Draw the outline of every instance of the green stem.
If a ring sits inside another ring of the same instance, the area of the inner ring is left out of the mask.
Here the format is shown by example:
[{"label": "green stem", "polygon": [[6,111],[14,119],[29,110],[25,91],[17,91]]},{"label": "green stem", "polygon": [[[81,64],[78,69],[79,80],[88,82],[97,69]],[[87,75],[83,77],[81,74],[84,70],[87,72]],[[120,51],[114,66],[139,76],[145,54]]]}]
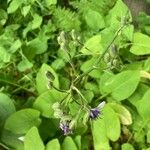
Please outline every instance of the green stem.
[{"label": "green stem", "polygon": [[11,82],[7,80],[5,80],[1,78],[0,81],[1,82],[12,85],[19,88],[20,89],[21,89],[30,93],[31,93],[36,96],[37,94],[32,91],[31,91],[26,88],[15,83]]},{"label": "green stem", "polygon": [[97,64],[99,64],[103,58],[104,56],[107,52],[118,36],[120,32],[125,26],[126,25],[124,25],[120,27],[116,33],[114,37],[107,47],[106,48],[102,54],[103,55],[100,55],[94,65],[88,70],[76,78],[75,79],[73,82],[73,83],[77,83],[75,82],[79,81],[79,79],[80,79],[88,74],[96,68]]}]

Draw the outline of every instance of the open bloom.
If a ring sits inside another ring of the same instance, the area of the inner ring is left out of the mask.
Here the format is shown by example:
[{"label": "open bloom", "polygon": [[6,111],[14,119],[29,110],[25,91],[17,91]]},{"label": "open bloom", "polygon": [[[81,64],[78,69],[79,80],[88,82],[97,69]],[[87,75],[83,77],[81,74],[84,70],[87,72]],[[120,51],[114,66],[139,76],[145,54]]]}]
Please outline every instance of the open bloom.
[{"label": "open bloom", "polygon": [[89,114],[89,118],[93,120],[97,119],[101,114],[101,109],[104,107],[105,103],[104,101],[102,102],[96,107],[95,108],[91,108]]},{"label": "open bloom", "polygon": [[60,121],[60,127],[64,134],[65,135],[67,135],[72,134],[72,130],[70,128],[70,122],[68,121]]}]

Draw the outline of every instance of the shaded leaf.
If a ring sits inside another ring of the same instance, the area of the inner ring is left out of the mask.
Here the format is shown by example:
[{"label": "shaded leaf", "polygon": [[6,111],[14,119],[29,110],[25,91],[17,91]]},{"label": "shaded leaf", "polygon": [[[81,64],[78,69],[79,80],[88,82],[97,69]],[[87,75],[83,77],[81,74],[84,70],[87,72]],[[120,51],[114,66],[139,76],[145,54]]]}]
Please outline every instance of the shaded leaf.
[{"label": "shaded leaf", "polygon": [[19,134],[23,134],[27,132],[31,127],[35,126],[39,126],[40,122],[41,124],[41,119],[39,118],[40,114],[40,112],[34,109],[27,108],[29,109],[23,109],[14,113],[10,116],[8,118],[5,123],[5,129],[6,129],[14,133]]}]

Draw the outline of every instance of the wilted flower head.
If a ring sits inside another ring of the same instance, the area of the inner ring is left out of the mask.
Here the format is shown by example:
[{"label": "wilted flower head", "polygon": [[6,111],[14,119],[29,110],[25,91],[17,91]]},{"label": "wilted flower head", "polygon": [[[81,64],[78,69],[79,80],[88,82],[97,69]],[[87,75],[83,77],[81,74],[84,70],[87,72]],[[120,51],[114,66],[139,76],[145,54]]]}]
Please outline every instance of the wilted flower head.
[{"label": "wilted flower head", "polygon": [[89,118],[95,120],[93,119],[97,119],[100,115],[101,113],[101,109],[104,107],[105,103],[104,101],[100,103],[97,107],[93,108],[91,108],[89,114]]},{"label": "wilted flower head", "polygon": [[67,135],[72,134],[72,130],[70,128],[70,121],[60,121],[60,127],[64,134],[65,135]]}]

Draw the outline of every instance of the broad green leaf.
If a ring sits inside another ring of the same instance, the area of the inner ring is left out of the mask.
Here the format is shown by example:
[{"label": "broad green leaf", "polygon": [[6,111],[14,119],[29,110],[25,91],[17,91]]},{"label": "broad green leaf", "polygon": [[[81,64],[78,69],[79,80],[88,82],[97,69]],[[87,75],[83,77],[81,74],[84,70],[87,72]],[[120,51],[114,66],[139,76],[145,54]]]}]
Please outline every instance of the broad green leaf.
[{"label": "broad green leaf", "polygon": [[57,0],[45,0],[46,5],[48,6],[57,4]]},{"label": "broad green leaf", "polygon": [[146,93],[145,93],[143,97],[138,103],[137,107],[138,111],[143,118],[147,120],[147,118],[148,120],[150,115],[150,111],[149,107],[150,109],[150,104],[149,100],[150,96],[150,88],[149,91],[148,89]]},{"label": "broad green leaf", "polygon": [[36,127],[32,127],[27,133],[25,136],[24,145],[24,150],[44,150],[45,148],[42,140],[38,132],[38,129]]},{"label": "broad green leaf", "polygon": [[25,6],[20,10],[22,11],[22,15],[25,17],[29,12],[31,8],[31,5],[27,5],[29,6]]},{"label": "broad green leaf", "polygon": [[57,87],[57,88],[59,87],[59,83],[57,75],[53,69],[49,66],[47,64],[43,64],[40,69],[38,73],[37,72],[36,81],[36,87],[40,95],[41,94],[44,92],[49,90],[48,87],[49,81],[46,76],[46,72],[49,71],[51,72],[55,79],[54,78],[53,85]]},{"label": "broad green leaf", "polygon": [[18,139],[20,136],[20,135],[15,134],[8,130],[3,129],[2,132],[1,136],[1,140],[3,143],[4,144],[10,148],[8,149],[12,148],[10,149],[17,150],[24,150],[24,146],[22,141]]},{"label": "broad green leaf", "polygon": [[32,40],[27,43],[27,50],[25,51],[29,52],[27,51],[32,51],[36,53],[34,54],[40,54],[44,53],[47,49],[48,47],[47,42],[48,38],[44,35],[39,35],[38,37]]},{"label": "broad green leaf", "polygon": [[49,141],[46,146],[46,149],[44,150],[60,150],[60,144],[58,140],[59,139],[54,139],[50,141]]},{"label": "broad green leaf", "polygon": [[137,33],[134,33],[133,42],[132,46],[130,50],[130,52],[136,55],[145,55],[150,54],[150,44],[149,46],[150,41],[150,37],[149,36],[139,32],[135,32]]},{"label": "broad green leaf", "polygon": [[62,150],[78,150],[75,143],[74,143],[73,139],[69,136],[67,136],[64,140],[62,144]]},{"label": "broad green leaf", "polygon": [[0,10],[0,15],[1,13],[0,18],[0,25],[4,25],[6,23],[8,16],[5,10],[1,9]]},{"label": "broad green leaf", "polygon": [[23,109],[14,113],[10,116],[8,118],[5,123],[5,129],[6,129],[14,133],[19,134],[25,134],[31,127],[35,126],[39,126],[40,122],[41,124],[41,119],[39,118],[40,114],[40,112],[34,109],[33,109],[27,108],[29,109]]},{"label": "broad green leaf", "polygon": [[[92,57],[92,58],[84,62],[83,63],[80,68],[83,72],[86,72],[94,66],[99,64],[95,64],[95,62],[96,62],[98,57]],[[90,76],[94,78],[100,78],[101,74],[101,70],[100,69],[96,69],[92,71],[89,73],[89,77]]]},{"label": "broad green leaf", "polygon": [[141,100],[145,93],[149,88],[149,86],[145,84],[141,83],[140,83],[135,91],[128,99],[137,109],[138,107],[138,102]]},{"label": "broad green leaf", "polygon": [[42,17],[37,14],[35,14],[34,13],[33,18],[31,26],[32,31],[33,30],[40,27],[40,26],[42,22]]},{"label": "broad green leaf", "polygon": [[62,69],[65,65],[65,61],[64,63],[63,59],[59,58],[55,60],[54,60],[51,65],[53,69],[54,68],[55,70],[59,70]]},{"label": "broad green leaf", "polygon": [[7,52],[7,50],[3,47],[0,46],[0,63],[1,61],[5,63],[6,63],[10,61],[11,55],[11,54]]},{"label": "broad green leaf", "polygon": [[33,66],[34,65],[30,62],[29,61],[27,58],[23,58],[22,61],[21,60],[17,66],[18,70],[21,72],[25,71],[32,68]]},{"label": "broad green leaf", "polygon": [[106,93],[105,92],[104,86],[107,81],[114,76],[114,74],[110,72],[105,72],[101,75],[99,83],[99,88],[102,95]]},{"label": "broad green leaf", "polygon": [[81,150],[81,135],[77,135],[74,139],[74,143],[75,142],[78,149],[79,150]]},{"label": "broad green leaf", "polygon": [[101,35],[96,35],[87,40],[82,49],[81,50],[82,53],[87,55],[91,55],[100,54],[102,53],[103,49],[101,42]]},{"label": "broad green leaf", "polygon": [[8,9],[7,7],[7,11],[10,15],[10,13],[13,13],[22,5],[23,1],[19,0],[12,0],[10,3]]},{"label": "broad green leaf", "polygon": [[12,100],[6,95],[4,93],[0,93],[0,129],[2,127],[5,121],[9,116],[15,112],[15,107]]},{"label": "broad green leaf", "polygon": [[106,81],[104,86],[103,89],[106,93],[110,93],[114,99],[116,99],[118,101],[124,100],[125,99],[132,95],[136,89],[139,83],[140,79],[140,73],[139,71],[135,71],[127,70],[129,71],[124,71],[112,77]]},{"label": "broad green leaf", "polygon": [[131,144],[127,143],[125,143],[121,145],[121,150],[134,150],[134,148]]},{"label": "broad green leaf", "polygon": [[[122,0],[118,0],[115,5],[109,12],[108,16],[107,17],[107,23],[114,27],[118,27],[120,26],[120,22],[123,21],[123,20],[127,14],[128,10],[128,8]],[[131,21],[131,15],[129,12],[130,19]]]},{"label": "broad green leaf", "polygon": [[12,54],[13,53],[17,51],[21,46],[22,44],[20,40],[19,39],[15,41],[11,46],[9,50]]},{"label": "broad green leaf", "polygon": [[93,121],[91,127],[92,127],[92,131],[94,146],[94,150],[106,150],[110,149],[109,140],[106,134],[106,128],[104,120],[104,118],[100,119],[99,119],[95,121]]},{"label": "broad green leaf", "polygon": [[96,11],[92,10],[93,9],[88,9],[88,10],[85,15],[85,19],[87,24],[92,30],[97,31],[100,29],[101,29],[105,27],[105,24],[103,16],[101,16],[101,14]]},{"label": "broad green leaf", "polygon": [[49,118],[54,118],[54,110],[52,109],[52,105],[56,102],[60,102],[67,94],[68,93],[63,93],[56,90],[50,90],[46,92],[45,92],[39,96],[36,100],[33,105],[34,108],[40,111],[42,116]]},{"label": "broad green leaf", "polygon": [[125,27],[122,32],[123,37],[125,37],[128,41],[132,41],[133,39],[134,26],[133,25],[129,25]]},{"label": "broad green leaf", "polygon": [[112,108],[113,108],[114,111],[118,114],[120,121],[123,125],[128,125],[132,124],[132,118],[130,112],[123,106],[119,104],[115,103],[111,103],[108,105]]},{"label": "broad green leaf", "polygon": [[150,143],[150,128],[147,133],[147,142]]},{"label": "broad green leaf", "polygon": [[121,131],[119,118],[117,114],[115,112],[110,106],[106,105],[103,111],[104,117],[103,115],[106,129],[106,134],[109,139],[113,141],[119,140],[117,139],[120,137],[120,133]]}]

